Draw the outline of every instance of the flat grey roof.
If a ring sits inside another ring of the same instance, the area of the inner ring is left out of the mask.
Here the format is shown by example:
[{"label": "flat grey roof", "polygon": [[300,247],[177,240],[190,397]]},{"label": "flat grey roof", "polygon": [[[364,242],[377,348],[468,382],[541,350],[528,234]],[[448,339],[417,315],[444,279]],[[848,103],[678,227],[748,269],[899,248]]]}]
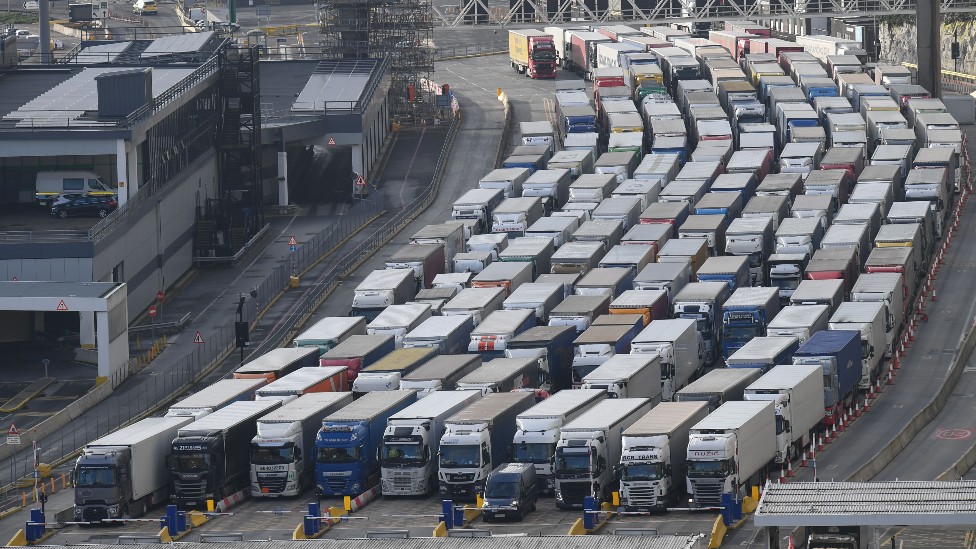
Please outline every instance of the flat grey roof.
[{"label": "flat grey roof", "polygon": [[203,51],[205,47],[214,37],[215,33],[211,31],[206,32],[181,34],[166,36],[156,39],[142,52],[141,57],[146,58],[177,53],[191,53]]},{"label": "flat grey roof", "polygon": [[124,284],[123,283],[105,282],[61,282],[27,281],[7,282],[0,282],[0,299],[7,298],[59,298],[68,297],[91,298],[100,298],[105,297]]},{"label": "flat grey roof", "polygon": [[327,60],[321,61],[310,76],[306,84],[291,107],[293,111],[307,111],[324,110],[327,104],[355,103],[360,99],[368,84],[372,73],[379,61],[374,59],[360,59],[356,60]]},{"label": "flat grey roof", "polygon": [[47,69],[27,69],[9,72],[0,74],[0,118],[16,110],[38,96],[39,90],[49,90],[69,79],[81,70],[77,68],[71,68],[60,67]]},{"label": "flat grey roof", "polygon": [[[51,128],[114,126],[116,121],[104,122],[94,117],[84,118],[98,110],[98,93],[95,78],[101,75],[115,72],[132,70],[128,65],[114,67],[88,67],[40,94],[10,113],[3,115],[4,125],[12,124],[18,128],[44,127]],[[152,72],[152,85],[154,97],[158,97],[194,71],[197,67],[153,67]]]},{"label": "flat grey roof", "polygon": [[273,113],[278,116],[284,115],[290,110],[295,99],[308,83],[310,77],[318,65],[319,61],[268,61],[264,60],[259,62],[259,68],[261,76],[260,89],[262,103],[270,103]]},{"label": "flat grey roof", "polygon": [[104,44],[99,44],[85,47],[77,54],[73,61],[78,64],[112,63],[118,59],[125,51],[131,47],[133,43],[129,41]]},{"label": "flat grey roof", "polygon": [[976,524],[976,481],[898,481],[890,482],[798,482],[783,484],[767,484],[754,517],[756,526],[839,526],[872,525],[883,526],[950,525],[971,526]]}]

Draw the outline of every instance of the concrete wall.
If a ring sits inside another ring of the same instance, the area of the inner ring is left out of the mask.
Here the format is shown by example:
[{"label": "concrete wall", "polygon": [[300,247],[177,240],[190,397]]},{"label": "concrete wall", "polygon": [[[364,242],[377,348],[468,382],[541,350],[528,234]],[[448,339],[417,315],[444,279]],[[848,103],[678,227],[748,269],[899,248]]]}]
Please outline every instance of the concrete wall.
[{"label": "concrete wall", "polygon": [[179,180],[167,184],[164,189],[145,203],[139,205],[137,211],[126,219],[127,227],[120,227],[96,244],[92,278],[99,281],[113,281],[113,270],[121,264],[121,281],[128,283],[128,310],[130,318],[134,318],[154,300],[156,292],[175,283],[192,265],[193,232],[196,208],[210,198],[215,197],[217,181],[216,155],[212,153],[199,160],[186,170]]},{"label": "concrete wall", "polygon": [[88,257],[56,257],[54,258],[21,258],[0,260],[0,280],[9,281],[15,279],[23,281],[92,282],[92,259]]}]

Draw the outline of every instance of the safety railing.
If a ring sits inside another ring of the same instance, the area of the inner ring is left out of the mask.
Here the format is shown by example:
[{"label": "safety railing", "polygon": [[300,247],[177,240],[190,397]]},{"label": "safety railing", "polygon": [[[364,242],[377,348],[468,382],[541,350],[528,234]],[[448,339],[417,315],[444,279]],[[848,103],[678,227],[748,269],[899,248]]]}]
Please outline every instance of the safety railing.
[{"label": "safety railing", "polygon": [[[976,75],[954,71],[946,70],[941,70],[943,91],[948,91],[965,94],[973,93],[976,89]],[[917,64],[909,63],[900,63],[904,66],[917,71]]]},{"label": "safety railing", "polygon": [[[485,55],[494,55],[508,52],[508,41],[500,40],[485,43],[471,44],[461,46],[445,48],[439,48],[434,51],[434,60],[439,61]],[[504,33],[508,32],[503,30]]]}]

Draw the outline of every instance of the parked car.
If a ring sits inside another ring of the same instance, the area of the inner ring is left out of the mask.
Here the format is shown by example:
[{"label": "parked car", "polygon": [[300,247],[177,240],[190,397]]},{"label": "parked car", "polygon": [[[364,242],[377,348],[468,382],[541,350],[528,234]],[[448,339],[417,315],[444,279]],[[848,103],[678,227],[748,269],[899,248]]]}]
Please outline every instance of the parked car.
[{"label": "parked car", "polygon": [[52,206],[50,214],[62,218],[73,217],[96,216],[103,218],[116,209],[118,204],[115,198],[107,196],[79,196],[72,198],[66,198],[72,195],[67,195],[63,198],[59,198]]}]

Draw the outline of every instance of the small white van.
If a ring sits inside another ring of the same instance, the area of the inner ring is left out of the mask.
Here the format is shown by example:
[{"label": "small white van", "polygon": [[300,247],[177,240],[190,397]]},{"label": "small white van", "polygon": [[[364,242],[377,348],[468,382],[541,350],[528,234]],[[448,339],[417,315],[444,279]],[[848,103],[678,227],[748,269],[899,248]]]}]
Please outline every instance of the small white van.
[{"label": "small white van", "polygon": [[92,172],[84,171],[51,171],[49,172],[39,172],[36,177],[35,201],[43,206],[50,206],[56,197],[63,194],[73,194],[103,196],[112,196],[117,194],[117,190],[101,182],[98,175]]}]

